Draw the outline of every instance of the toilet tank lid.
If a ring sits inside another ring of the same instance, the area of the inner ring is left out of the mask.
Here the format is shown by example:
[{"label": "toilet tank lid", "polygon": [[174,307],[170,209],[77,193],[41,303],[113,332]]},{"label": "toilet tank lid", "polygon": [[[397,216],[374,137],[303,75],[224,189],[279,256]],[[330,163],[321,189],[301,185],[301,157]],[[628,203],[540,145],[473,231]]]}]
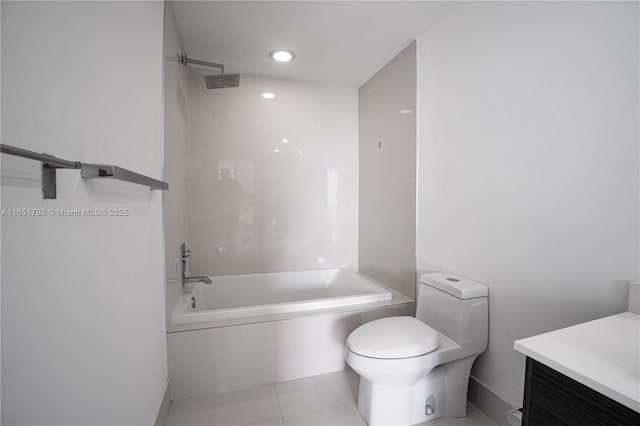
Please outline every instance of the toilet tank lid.
[{"label": "toilet tank lid", "polygon": [[439,334],[426,324],[413,317],[405,316],[383,318],[369,322],[359,327],[350,334],[347,340],[347,348],[354,353],[368,357],[386,359],[398,359],[419,356],[431,352],[439,346]]},{"label": "toilet tank lid", "polygon": [[488,287],[485,285],[475,281],[466,278],[443,272],[434,272],[420,275],[420,283],[432,286],[442,291],[444,291],[460,299],[468,299],[488,296]]}]

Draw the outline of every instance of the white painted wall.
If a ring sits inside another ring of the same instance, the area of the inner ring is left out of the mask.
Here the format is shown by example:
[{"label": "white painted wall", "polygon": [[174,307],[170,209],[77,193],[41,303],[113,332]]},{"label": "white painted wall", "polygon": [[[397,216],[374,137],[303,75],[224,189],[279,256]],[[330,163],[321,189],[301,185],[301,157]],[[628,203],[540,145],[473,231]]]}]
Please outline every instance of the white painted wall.
[{"label": "white painted wall", "polygon": [[514,340],[626,310],[628,281],[638,278],[639,240],[639,67],[638,4],[633,2],[491,3],[462,3],[448,17],[418,40],[418,272],[445,270],[484,282],[490,287],[490,341],[488,351],[478,359],[472,375],[513,406],[522,406],[524,358],[512,349]]},{"label": "white painted wall", "polygon": [[169,183],[171,190],[165,193],[163,200],[165,239],[165,253],[167,282],[166,295],[166,305],[167,325],[169,324],[170,314],[182,292],[180,280],[180,244],[184,242],[190,247],[189,228],[188,176],[188,70],[178,63],[178,55],[185,53],[180,34],[175,19],[172,2],[165,2],[164,54],[164,179]]},{"label": "white painted wall", "polygon": [[[1,308],[2,280],[0,275],[0,337],[1,335]],[[2,399],[2,391],[1,393],[2,386],[0,385],[0,424],[1,420],[2,407],[1,403]],[[2,352],[1,337],[0,338],[0,366],[2,365],[1,356]],[[2,247],[0,242],[0,270],[1,271]],[[0,55],[0,82],[1,80],[1,73],[2,65],[1,53]],[[0,142],[2,139],[2,127],[0,124]],[[1,242],[2,236],[2,227],[0,224],[0,240]],[[0,384],[2,383],[2,372],[0,367]],[[0,22],[1,24],[2,9],[0,6]],[[0,208],[2,204],[1,199],[2,195],[0,190]],[[0,30],[0,45],[1,47],[2,36]],[[2,99],[1,92],[2,92],[0,83],[0,99]],[[0,117],[2,108],[1,107],[1,101],[0,104]],[[0,174],[1,172],[1,161],[0,163]]]},{"label": "white painted wall", "polygon": [[[239,87],[207,90],[203,76],[218,71],[191,67],[189,71],[189,229],[192,245],[193,275],[219,275],[329,268],[347,266],[357,269],[358,213],[358,113],[357,89],[343,86],[241,74]],[[262,99],[263,92],[275,93],[275,99]]]},{"label": "white painted wall", "polygon": [[415,238],[416,216],[416,43],[412,42],[399,53],[363,85],[359,89],[359,242],[359,271],[415,300],[416,278]]},{"label": "white painted wall", "polygon": [[[127,217],[2,217],[2,424],[152,425],[161,402],[167,378],[166,340],[164,333],[164,269],[161,192],[120,181],[84,181],[77,170],[58,171],[58,199],[42,200],[38,163],[2,155],[2,208],[120,208],[130,210]],[[163,2],[2,2],[2,142],[78,161],[114,164],[158,178],[162,175],[162,54]]]}]

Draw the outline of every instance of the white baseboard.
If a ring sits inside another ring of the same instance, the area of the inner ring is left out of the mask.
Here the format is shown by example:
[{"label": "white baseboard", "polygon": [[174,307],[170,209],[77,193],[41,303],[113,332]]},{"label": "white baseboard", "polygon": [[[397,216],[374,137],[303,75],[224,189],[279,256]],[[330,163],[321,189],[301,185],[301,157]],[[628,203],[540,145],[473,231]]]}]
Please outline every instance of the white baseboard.
[{"label": "white baseboard", "polygon": [[510,414],[514,407],[499,397],[471,375],[469,383],[469,389],[467,399],[482,412],[499,426],[510,426],[514,424],[511,422],[513,417]]}]

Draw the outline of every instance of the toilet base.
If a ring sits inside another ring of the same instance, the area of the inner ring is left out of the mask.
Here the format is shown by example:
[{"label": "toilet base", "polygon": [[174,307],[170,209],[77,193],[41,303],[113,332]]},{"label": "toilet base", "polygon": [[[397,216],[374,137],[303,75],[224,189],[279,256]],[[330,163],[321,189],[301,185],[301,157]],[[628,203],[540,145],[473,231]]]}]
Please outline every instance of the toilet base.
[{"label": "toilet base", "polygon": [[[433,420],[444,416],[451,417],[464,417],[466,413],[466,403],[468,383],[470,371],[476,356],[473,356],[445,364],[434,369],[412,386],[405,386],[374,384],[361,376],[358,397],[358,409],[369,426],[384,426],[388,425],[407,426]],[[431,407],[431,414],[426,414],[427,405]]]}]

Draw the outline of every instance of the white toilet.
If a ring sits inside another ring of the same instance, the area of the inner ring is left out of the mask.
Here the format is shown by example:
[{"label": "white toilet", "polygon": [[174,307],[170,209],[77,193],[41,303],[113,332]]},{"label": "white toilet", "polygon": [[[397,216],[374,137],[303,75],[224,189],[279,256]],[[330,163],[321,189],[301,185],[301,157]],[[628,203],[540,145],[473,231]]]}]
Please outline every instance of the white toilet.
[{"label": "white toilet", "polygon": [[361,376],[358,399],[358,409],[370,426],[387,425],[412,425],[445,416],[462,417],[466,415],[466,401],[469,376],[473,361],[487,348],[488,336],[488,289],[485,285],[454,275],[439,272],[421,275],[418,291],[416,317],[388,317],[364,324],[350,334],[346,342],[345,358],[350,367]]}]

